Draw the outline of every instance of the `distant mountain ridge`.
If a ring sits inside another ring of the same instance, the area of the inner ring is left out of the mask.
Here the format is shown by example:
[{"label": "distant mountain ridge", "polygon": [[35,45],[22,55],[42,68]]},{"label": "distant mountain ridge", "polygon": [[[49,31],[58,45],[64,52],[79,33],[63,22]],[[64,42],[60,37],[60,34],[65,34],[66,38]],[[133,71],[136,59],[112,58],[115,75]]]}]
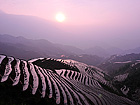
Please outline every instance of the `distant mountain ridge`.
[{"label": "distant mountain ridge", "polygon": [[97,55],[103,57],[110,57],[112,55],[124,55],[134,53],[139,54],[140,52],[140,47],[139,47],[132,49],[124,50],[116,47],[106,48],[107,49],[97,46],[90,48],[84,50],[85,53],[88,54]]},{"label": "distant mountain ridge", "polygon": [[[56,56],[58,57],[62,55],[67,55],[72,54],[72,53],[62,49],[58,47],[54,44],[48,41],[43,39],[37,40],[25,39],[27,38],[21,37],[16,37],[9,35],[0,35],[0,44],[1,42],[0,46],[1,46],[0,52],[3,53],[12,55],[18,57],[23,58],[28,58],[28,59],[32,57],[35,58],[33,57],[37,57],[41,56],[39,57],[51,56],[56,57]],[[24,57],[25,52],[31,52],[31,54],[27,55],[25,56],[27,57]],[[13,51],[15,51],[15,53],[12,53],[12,50],[12,49],[16,49],[14,50]],[[34,55],[35,52],[36,53],[35,55],[37,56],[31,56]],[[23,53],[18,53],[21,52]],[[17,56],[18,55],[20,56]]]},{"label": "distant mountain ridge", "polygon": [[54,35],[58,34],[62,34],[62,31],[55,26],[54,23],[38,17],[33,16],[21,15],[7,14],[3,12],[1,12],[0,17],[0,33],[7,34],[11,34],[15,36],[23,35],[24,36],[27,38],[35,38],[33,39],[41,38],[45,37],[47,34],[47,36],[49,40],[53,40],[54,36]]},{"label": "distant mountain ridge", "polygon": [[[83,62],[87,64],[96,66],[100,64],[106,58],[110,57],[111,54],[117,53],[125,52],[117,48],[110,48],[110,50],[107,50],[100,47],[96,47],[89,49],[82,50],[82,49],[77,48],[73,46],[65,45],[58,44],[49,42],[48,40],[42,39],[34,40],[25,38],[21,36],[15,37],[10,35],[4,34],[5,35],[0,35],[0,52],[1,54],[5,54],[14,56],[18,58],[26,59],[26,60],[28,59],[40,57],[45,57],[62,58],[67,58],[72,59]],[[136,48],[137,50],[134,49],[130,51],[132,52],[135,51],[139,52],[139,48]],[[108,53],[109,51],[113,53]],[[124,53],[123,54],[122,56],[126,54]],[[121,56],[120,54],[119,56]]]},{"label": "distant mountain ridge", "polygon": [[[69,33],[71,32],[64,30],[65,26],[64,26],[61,24],[60,24],[50,21],[37,17],[33,16],[21,15],[8,14],[3,12],[4,11],[0,11],[0,34],[7,34],[16,36],[24,36],[25,38],[38,39],[42,39],[44,38],[48,40],[49,41],[57,43],[67,42],[69,40],[77,39],[78,41],[78,37],[80,40],[80,36],[76,37],[76,33]],[[58,47],[65,51],[77,54],[82,54],[97,55],[103,57],[108,57],[114,54],[124,54],[124,55],[128,53],[138,53],[140,52],[140,48],[133,49],[127,50],[120,49],[115,47],[109,48],[103,48],[99,46],[97,46],[93,44],[93,47],[88,48],[88,45],[86,49],[80,49],[73,46],[68,46],[56,44],[56,47]],[[23,37],[19,37],[19,42],[21,43],[24,39]],[[12,39],[13,41],[15,40],[10,37],[8,37]],[[69,25],[67,28],[71,28]],[[7,41],[8,43],[8,39],[7,37]],[[75,40],[74,43],[76,42]]]},{"label": "distant mountain ridge", "polygon": [[10,35],[0,35],[0,52],[1,54],[5,54],[17,57],[18,58],[25,59],[27,60],[32,58],[45,57],[62,58],[60,59],[67,58],[83,62],[87,64],[94,65],[96,65],[100,63],[104,58],[96,56],[97,55],[88,55],[83,53],[86,53],[82,50],[78,48],[72,46],[57,44],[55,44],[43,39],[36,40],[28,39],[25,38],[20,36],[19,37],[15,37]]},{"label": "distant mountain ridge", "polygon": [[61,58],[62,59],[67,58],[83,62],[90,65],[96,65],[100,63],[100,62],[105,58],[94,55],[90,54],[91,55],[85,54],[84,50],[82,50],[78,48],[72,46],[57,44],[52,43],[46,40],[42,39],[37,40],[27,39],[21,36],[17,37],[16,37],[9,35],[0,35],[0,52],[1,54],[5,54],[14,56],[18,58],[26,59],[27,60],[32,58],[45,57]]}]

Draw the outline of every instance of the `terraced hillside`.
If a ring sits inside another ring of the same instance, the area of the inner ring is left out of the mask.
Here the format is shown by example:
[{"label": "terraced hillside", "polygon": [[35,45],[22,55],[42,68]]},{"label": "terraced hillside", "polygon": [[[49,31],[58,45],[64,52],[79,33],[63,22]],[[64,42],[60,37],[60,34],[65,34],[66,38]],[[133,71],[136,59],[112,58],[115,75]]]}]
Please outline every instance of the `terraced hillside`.
[{"label": "terraced hillside", "polygon": [[120,55],[116,55],[112,56],[101,64],[98,66],[101,68],[109,74],[110,74],[110,76],[112,80],[111,80],[113,87],[115,87],[119,93],[123,94],[124,96],[130,98],[128,99],[134,100],[140,103],[140,80],[139,82],[140,78],[140,54],[136,54],[132,53],[133,54]]},{"label": "terraced hillside", "polygon": [[[135,102],[132,101],[125,97],[115,94],[115,92],[117,92],[115,87],[108,81],[108,75],[100,69],[96,67],[87,65],[73,60],[66,60],[46,58],[40,58],[34,59],[27,61],[19,59],[12,57],[8,57],[4,55],[0,55],[0,81],[1,79],[0,88],[0,104],[3,105],[7,104],[10,105],[16,104],[21,105],[33,105],[44,104],[48,105],[52,104],[53,105],[57,104],[64,105],[140,105]],[[113,93],[107,89],[112,89]]]},{"label": "terraced hillside", "polygon": [[136,54],[132,53],[133,54],[119,55],[113,55],[109,58],[105,60],[105,61],[98,65],[99,69],[100,68],[112,75],[113,74],[122,67],[126,66],[126,70],[129,66],[129,65],[139,61],[140,59],[140,54]]},{"label": "terraced hillside", "polygon": [[139,82],[140,78],[140,62],[138,59],[137,61],[128,65],[129,64],[127,64],[119,69],[114,75],[115,75],[112,82],[115,87],[123,93],[123,94],[131,99],[136,101],[140,103],[140,80]]}]

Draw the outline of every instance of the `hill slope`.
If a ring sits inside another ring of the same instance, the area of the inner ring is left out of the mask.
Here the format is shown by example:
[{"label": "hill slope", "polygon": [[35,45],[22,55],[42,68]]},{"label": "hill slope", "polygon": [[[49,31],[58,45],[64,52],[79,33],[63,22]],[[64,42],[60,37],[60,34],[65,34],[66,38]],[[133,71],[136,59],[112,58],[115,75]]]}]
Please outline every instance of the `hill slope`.
[{"label": "hill slope", "polygon": [[[1,82],[5,82],[4,83],[0,83],[1,91],[0,100],[1,104],[31,104],[29,105],[36,104],[34,105],[41,104],[50,104],[54,105],[57,104],[64,105],[62,104],[75,105],[129,105],[138,105],[138,104],[132,101],[131,101],[125,97],[115,94],[108,90],[106,89],[109,88],[113,90],[111,91],[115,90],[115,89],[107,79],[107,75],[100,69],[96,67],[87,65],[73,60],[66,60],[47,58],[41,58],[33,59],[28,61],[17,59],[13,57],[8,57],[4,55],[0,55],[0,78]],[[39,98],[40,96],[44,98],[43,99]],[[8,103],[6,100],[7,98],[9,101]],[[33,94],[34,96],[31,95]]]}]

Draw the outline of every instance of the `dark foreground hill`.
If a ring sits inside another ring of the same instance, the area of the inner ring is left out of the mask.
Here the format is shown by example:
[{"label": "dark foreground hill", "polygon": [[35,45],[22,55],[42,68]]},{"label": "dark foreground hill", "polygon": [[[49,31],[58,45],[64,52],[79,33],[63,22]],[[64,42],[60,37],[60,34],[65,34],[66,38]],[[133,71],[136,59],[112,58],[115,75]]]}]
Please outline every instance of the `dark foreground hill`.
[{"label": "dark foreground hill", "polygon": [[112,80],[111,80],[115,88],[116,86],[117,90],[121,91],[126,96],[132,99],[133,100],[140,102],[140,54],[136,54],[132,53],[132,54],[121,55],[117,55],[111,56],[111,57],[101,64],[98,66],[101,68],[105,71],[111,76]]},{"label": "dark foreground hill", "polygon": [[108,76],[105,72],[98,68],[93,66],[89,66],[89,65],[72,60],[67,59],[67,60],[47,58],[40,58],[34,59],[27,61],[19,59],[17,59],[13,57],[8,57],[4,55],[0,55],[0,81],[1,79],[0,88],[0,104],[3,105],[37,105],[39,104],[54,105],[58,104],[63,105],[139,105],[139,104],[135,102],[130,100],[124,95],[122,93],[118,91],[116,87],[114,87],[110,81],[110,76]]}]

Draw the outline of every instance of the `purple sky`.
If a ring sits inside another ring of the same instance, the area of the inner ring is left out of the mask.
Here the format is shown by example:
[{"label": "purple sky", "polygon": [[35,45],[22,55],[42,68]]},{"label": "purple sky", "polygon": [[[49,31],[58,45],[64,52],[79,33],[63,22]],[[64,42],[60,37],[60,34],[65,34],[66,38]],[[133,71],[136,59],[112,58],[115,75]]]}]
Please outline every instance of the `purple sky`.
[{"label": "purple sky", "polygon": [[[102,42],[107,44],[108,45],[114,44],[111,46],[122,47],[122,48],[129,47],[136,47],[140,46],[138,41],[140,40],[140,0],[27,0],[0,0],[0,10],[10,14],[27,15],[31,15],[43,18],[47,20],[54,21],[55,21],[55,15],[59,12],[63,12],[66,17],[66,21],[60,24],[63,24],[63,29],[68,32],[73,34],[71,35],[76,35],[77,39],[74,40],[77,42],[77,46],[80,47],[81,43],[80,42],[83,41],[83,47],[87,46],[91,47],[93,43],[91,42],[95,41],[98,42],[94,45],[98,45],[97,43],[103,44],[102,43]],[[70,41],[66,41],[65,44],[69,44],[73,42]],[[80,39],[78,43],[78,41],[78,37],[80,37]],[[73,28],[69,28],[73,26],[75,26]]]}]

